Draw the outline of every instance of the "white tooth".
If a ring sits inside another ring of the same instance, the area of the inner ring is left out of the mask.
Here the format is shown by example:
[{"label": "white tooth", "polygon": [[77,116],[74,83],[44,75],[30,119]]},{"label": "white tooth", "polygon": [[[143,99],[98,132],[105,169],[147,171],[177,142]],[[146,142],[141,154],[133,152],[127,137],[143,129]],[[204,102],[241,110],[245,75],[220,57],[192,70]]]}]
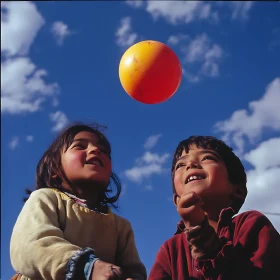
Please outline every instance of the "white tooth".
[{"label": "white tooth", "polygon": [[100,164],[98,160],[93,160],[89,162],[94,165],[99,165],[100,167]]},{"label": "white tooth", "polygon": [[187,182],[189,182],[193,180],[199,180],[203,179],[202,176],[199,176],[193,175],[189,177]]}]

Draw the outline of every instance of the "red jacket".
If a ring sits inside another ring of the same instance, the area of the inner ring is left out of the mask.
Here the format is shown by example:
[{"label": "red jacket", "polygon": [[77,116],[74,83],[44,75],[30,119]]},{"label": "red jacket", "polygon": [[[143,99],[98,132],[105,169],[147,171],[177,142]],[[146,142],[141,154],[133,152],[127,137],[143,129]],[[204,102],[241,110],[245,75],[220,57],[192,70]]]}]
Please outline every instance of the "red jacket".
[{"label": "red jacket", "polygon": [[225,240],[217,255],[212,259],[200,260],[195,260],[192,256],[182,225],[182,220],[178,225],[178,229],[174,236],[165,242],[160,248],[148,279],[153,280],[167,279],[182,280],[186,279],[237,280],[261,279],[266,280],[280,279],[280,236],[266,216],[256,211],[249,211],[238,215],[232,219],[233,213],[232,208],[228,208],[221,211],[217,233],[218,237]]}]

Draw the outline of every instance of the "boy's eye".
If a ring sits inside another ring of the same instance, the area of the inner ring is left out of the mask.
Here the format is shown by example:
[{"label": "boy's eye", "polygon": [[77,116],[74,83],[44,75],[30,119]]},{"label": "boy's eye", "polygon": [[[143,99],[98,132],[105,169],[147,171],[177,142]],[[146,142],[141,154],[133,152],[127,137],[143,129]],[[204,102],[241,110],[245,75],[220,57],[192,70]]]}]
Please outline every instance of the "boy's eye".
[{"label": "boy's eye", "polygon": [[175,170],[176,170],[181,167],[185,165],[181,162],[182,163],[178,163],[175,168]]},{"label": "boy's eye", "polygon": [[208,155],[202,158],[204,159],[201,160],[212,160],[217,161],[215,157],[210,155]]}]

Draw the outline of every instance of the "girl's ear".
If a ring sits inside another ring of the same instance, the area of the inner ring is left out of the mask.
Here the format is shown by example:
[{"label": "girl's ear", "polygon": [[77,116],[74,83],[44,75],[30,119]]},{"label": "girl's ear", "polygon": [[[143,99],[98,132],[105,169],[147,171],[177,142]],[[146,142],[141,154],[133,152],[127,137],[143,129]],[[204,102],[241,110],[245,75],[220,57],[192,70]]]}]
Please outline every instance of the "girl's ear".
[{"label": "girl's ear", "polygon": [[173,202],[177,208],[177,206],[179,201],[179,197],[176,193],[174,194],[173,195]]},{"label": "girl's ear", "polygon": [[55,174],[51,176],[51,183],[55,185],[53,186],[57,185],[61,185],[62,183],[62,181],[59,175]]}]

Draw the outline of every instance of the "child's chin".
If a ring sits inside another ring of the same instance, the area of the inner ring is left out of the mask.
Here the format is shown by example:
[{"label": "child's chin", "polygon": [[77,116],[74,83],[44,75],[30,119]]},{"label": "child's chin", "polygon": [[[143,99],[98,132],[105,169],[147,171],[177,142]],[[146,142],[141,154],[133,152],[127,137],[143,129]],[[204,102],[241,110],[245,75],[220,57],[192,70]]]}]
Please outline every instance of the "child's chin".
[{"label": "child's chin", "polygon": [[205,186],[198,184],[194,185],[189,187],[191,188],[188,188],[189,193],[190,192],[194,192],[199,195],[205,192],[207,188]]}]

